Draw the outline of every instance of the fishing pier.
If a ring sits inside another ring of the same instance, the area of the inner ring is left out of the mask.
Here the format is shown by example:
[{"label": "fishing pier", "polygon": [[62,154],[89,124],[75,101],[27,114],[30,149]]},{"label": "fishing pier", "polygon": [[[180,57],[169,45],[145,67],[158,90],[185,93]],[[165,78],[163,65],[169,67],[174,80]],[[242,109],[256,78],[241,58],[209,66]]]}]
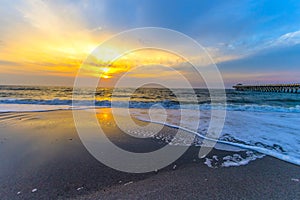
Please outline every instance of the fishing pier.
[{"label": "fishing pier", "polygon": [[265,92],[269,92],[288,93],[300,93],[300,84],[276,84],[258,85],[248,85],[238,84],[232,87],[238,91],[250,91]]}]

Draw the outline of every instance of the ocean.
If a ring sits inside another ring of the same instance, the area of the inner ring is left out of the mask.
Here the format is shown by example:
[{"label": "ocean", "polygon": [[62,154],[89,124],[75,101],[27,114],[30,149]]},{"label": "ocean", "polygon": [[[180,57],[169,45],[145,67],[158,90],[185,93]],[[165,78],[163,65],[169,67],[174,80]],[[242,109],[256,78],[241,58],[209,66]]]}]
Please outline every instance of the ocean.
[{"label": "ocean", "polygon": [[[132,115],[141,120],[165,124],[178,128],[186,129],[200,137],[205,137],[209,120],[211,109],[215,109],[226,110],[226,117],[223,130],[218,140],[221,143],[227,144],[256,151],[295,164],[300,165],[300,94],[282,93],[240,92],[231,89],[226,89],[226,99],[227,105],[219,104],[212,106],[208,90],[204,89],[179,89],[151,88],[141,88],[137,90],[129,88],[121,88],[114,90],[110,88],[97,88],[95,92],[95,96],[91,95],[94,90],[86,88],[81,91],[79,96],[76,97],[76,106],[74,107],[72,103],[73,88],[69,87],[4,86],[0,86],[0,112],[17,112],[28,111],[32,112],[56,110],[87,109],[89,105],[93,104],[97,107],[108,107],[125,108],[129,105]],[[177,114],[179,109],[185,109],[184,115],[189,115],[183,118]],[[154,111],[150,119],[145,109],[150,108]],[[166,115],[166,109],[169,120],[163,122],[161,116]],[[198,122],[197,130],[188,128],[193,127]],[[177,121],[184,119],[188,119],[181,122],[179,127]],[[196,114],[199,109],[202,119]],[[174,93],[181,95],[179,100]],[[196,93],[196,104],[194,98]],[[129,104],[126,103],[129,98]]]}]

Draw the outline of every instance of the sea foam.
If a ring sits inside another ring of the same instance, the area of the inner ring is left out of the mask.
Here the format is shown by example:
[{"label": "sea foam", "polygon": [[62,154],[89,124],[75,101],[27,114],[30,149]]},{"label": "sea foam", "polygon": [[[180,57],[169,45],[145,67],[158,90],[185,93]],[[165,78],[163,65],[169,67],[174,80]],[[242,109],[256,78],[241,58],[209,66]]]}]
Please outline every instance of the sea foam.
[{"label": "sea foam", "polygon": [[[177,110],[167,110],[168,119],[167,122],[162,122],[158,120],[166,113],[161,109],[156,109],[151,111],[151,117],[142,109],[132,109],[131,111],[132,115],[141,120],[155,123],[164,124],[176,128],[182,129],[191,133],[199,137],[214,141],[223,144],[231,145],[245,149],[253,150],[295,164],[300,165],[300,113],[266,112],[227,111],[224,127],[220,135],[218,141],[205,136],[210,122],[210,112],[205,110],[200,112],[200,118],[194,110],[191,110],[183,112],[179,116]],[[196,126],[199,122],[199,125],[197,130],[190,128]],[[188,115],[188,117],[182,117],[182,115]],[[182,119],[188,119],[190,120],[183,121]],[[178,121],[180,121],[180,126],[178,125]]]}]

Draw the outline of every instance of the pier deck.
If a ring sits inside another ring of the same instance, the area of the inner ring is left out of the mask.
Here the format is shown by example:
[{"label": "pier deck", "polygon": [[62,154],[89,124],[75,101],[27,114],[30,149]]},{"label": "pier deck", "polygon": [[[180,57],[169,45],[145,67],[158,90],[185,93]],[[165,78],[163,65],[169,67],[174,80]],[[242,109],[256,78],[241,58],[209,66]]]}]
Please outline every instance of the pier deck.
[{"label": "pier deck", "polygon": [[291,93],[300,93],[300,84],[276,84],[258,85],[246,85],[238,84],[232,87],[238,91],[250,91],[267,92],[272,92]]}]

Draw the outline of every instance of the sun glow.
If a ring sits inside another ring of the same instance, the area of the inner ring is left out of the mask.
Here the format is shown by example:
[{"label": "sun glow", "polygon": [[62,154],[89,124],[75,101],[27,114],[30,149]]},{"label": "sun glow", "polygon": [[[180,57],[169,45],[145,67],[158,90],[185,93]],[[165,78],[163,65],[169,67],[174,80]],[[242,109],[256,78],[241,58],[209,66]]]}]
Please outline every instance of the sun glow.
[{"label": "sun glow", "polygon": [[[116,78],[120,77],[121,75],[134,67],[145,65],[161,65],[170,66],[178,64],[184,62],[184,60],[177,56],[168,52],[160,50],[149,49],[145,50],[134,51],[124,55],[120,56],[116,47],[105,48],[97,49],[91,54],[83,67],[85,70],[85,74],[88,76],[100,77],[107,80],[109,79]],[[147,77],[147,71],[143,72],[143,73],[136,75],[140,78]]]},{"label": "sun glow", "polygon": [[[28,27],[16,27],[16,31],[10,34],[8,39],[5,43],[5,45],[1,45],[0,58],[3,62],[0,69],[0,73],[13,74],[18,74],[34,76],[55,76],[72,78],[76,76],[78,71],[82,65],[84,63],[84,76],[91,77],[99,77],[107,80],[118,77],[133,67],[143,65],[153,65],[157,64],[169,66],[182,62],[178,57],[172,54],[158,50],[148,50],[134,51],[124,55],[120,55],[122,51],[122,45],[115,44],[110,46],[105,46],[101,48],[96,48],[104,41],[114,35],[112,32],[94,32],[86,28],[82,21],[78,20],[71,23],[62,16],[58,16],[56,12],[49,7],[46,2],[38,2],[36,3],[28,3],[29,9],[21,9]],[[147,76],[147,71],[140,75],[140,77]],[[13,35],[16,33],[22,33],[22,35]],[[87,59],[88,62],[83,62]]]},{"label": "sun glow", "polygon": [[108,68],[110,67],[104,67],[100,69],[105,73],[108,73],[110,69]]},{"label": "sun glow", "polygon": [[[6,41],[5,45],[0,46],[0,60],[4,60],[6,65],[2,64],[0,69],[0,73],[29,75],[40,76],[55,76],[72,78],[76,76],[78,71],[84,62],[84,71],[83,76],[90,77],[99,77],[107,81],[111,79],[119,77],[133,67],[143,65],[153,65],[157,64],[169,66],[182,62],[178,57],[170,53],[158,50],[143,50],[131,52],[125,55],[120,55],[124,50],[124,45],[118,44],[113,44],[99,47],[100,44],[114,35],[114,33],[100,30],[87,28],[83,20],[75,20],[72,24],[67,20],[64,15],[61,16],[44,2],[29,3],[28,8],[20,8],[28,27],[16,27],[16,31],[8,36],[13,39]],[[147,71],[138,75],[140,77],[146,77],[148,72]],[[126,44],[131,45],[130,41],[126,41]],[[14,35],[14,33],[21,33],[23,34]],[[86,58],[89,61],[85,62]]]}]

